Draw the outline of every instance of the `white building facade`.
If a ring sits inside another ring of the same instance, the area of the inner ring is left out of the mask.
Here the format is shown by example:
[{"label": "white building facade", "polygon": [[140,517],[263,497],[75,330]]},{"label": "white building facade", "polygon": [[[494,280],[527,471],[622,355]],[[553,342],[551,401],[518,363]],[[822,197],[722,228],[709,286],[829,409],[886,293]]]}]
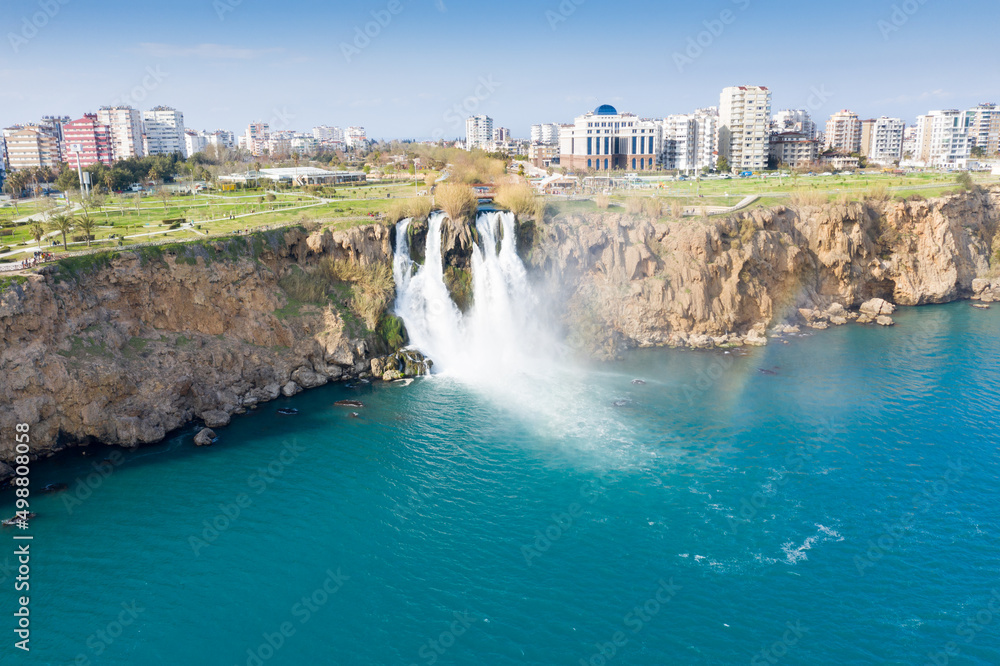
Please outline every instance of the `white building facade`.
[{"label": "white building facade", "polygon": [[489,146],[493,139],[493,119],[485,115],[476,115],[468,118],[466,122],[466,150],[470,151],[475,149],[488,150]]},{"label": "white building facade", "polygon": [[648,171],[656,169],[662,153],[663,141],[663,125],[660,121],[641,119],[631,113],[620,113],[611,105],[602,105],[594,111],[576,118],[574,124],[560,126],[560,165],[567,169],[585,171],[606,171],[617,170]]},{"label": "white building facade", "polygon": [[144,157],[143,128],[143,117],[140,111],[129,106],[114,106],[112,107],[102,107],[97,113],[99,123],[109,126],[111,134],[113,156],[115,160]]},{"label": "white building facade", "polygon": [[862,123],[857,114],[849,110],[841,110],[831,116],[826,125],[825,138],[825,147],[848,154],[861,153],[862,135]]},{"label": "white building facade", "polygon": [[720,97],[718,154],[727,160],[733,171],[752,171],[766,169],[769,159],[770,124],[771,116],[771,92],[768,88],[760,86],[739,86],[725,88]]},{"label": "white building facade", "polygon": [[906,126],[904,120],[897,118],[881,117],[874,120],[869,130],[870,135],[867,139],[865,154],[870,162],[885,166],[894,164],[902,160]]},{"label": "white building facade", "polygon": [[180,152],[186,158],[184,117],[182,113],[170,107],[160,106],[144,112],[143,116],[145,131],[145,150],[148,155],[167,155]]}]

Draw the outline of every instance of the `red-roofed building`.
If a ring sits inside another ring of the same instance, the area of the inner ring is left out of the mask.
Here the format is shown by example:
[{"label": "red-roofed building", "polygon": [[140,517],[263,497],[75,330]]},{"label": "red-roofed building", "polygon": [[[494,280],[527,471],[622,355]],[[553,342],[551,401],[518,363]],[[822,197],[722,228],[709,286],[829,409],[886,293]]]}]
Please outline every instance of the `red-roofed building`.
[{"label": "red-roofed building", "polygon": [[99,122],[96,114],[86,114],[83,118],[69,122],[63,125],[63,159],[73,167],[77,166],[77,154],[79,154],[79,165],[84,168],[99,163],[109,166],[113,164],[113,158],[111,132],[109,126]]}]

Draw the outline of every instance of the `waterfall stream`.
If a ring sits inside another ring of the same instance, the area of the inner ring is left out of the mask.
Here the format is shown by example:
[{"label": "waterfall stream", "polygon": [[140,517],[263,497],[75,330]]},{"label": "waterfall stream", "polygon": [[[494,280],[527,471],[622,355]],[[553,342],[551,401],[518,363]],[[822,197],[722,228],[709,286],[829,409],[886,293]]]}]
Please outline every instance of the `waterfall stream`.
[{"label": "waterfall stream", "polygon": [[526,270],[516,251],[515,215],[507,212],[483,212],[478,215],[475,224],[479,240],[472,252],[472,274],[473,306],[464,315],[453,301],[446,285],[442,243],[443,213],[435,213],[429,218],[424,265],[415,268],[410,255],[409,231],[411,220],[403,220],[397,225],[394,272],[397,289],[396,312],[404,321],[412,344],[434,361],[436,370],[445,374],[469,377],[490,373],[517,371],[524,368],[528,361],[531,332],[537,325],[533,313],[536,302],[529,284]]}]

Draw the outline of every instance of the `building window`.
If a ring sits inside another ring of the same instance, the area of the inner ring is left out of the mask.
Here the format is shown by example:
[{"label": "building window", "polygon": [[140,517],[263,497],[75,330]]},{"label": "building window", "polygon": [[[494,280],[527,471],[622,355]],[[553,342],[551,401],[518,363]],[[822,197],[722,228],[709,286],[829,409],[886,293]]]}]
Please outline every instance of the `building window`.
[{"label": "building window", "polygon": [[592,138],[588,136],[587,141],[587,154],[590,155],[592,154]]},{"label": "building window", "polygon": [[609,166],[609,162],[608,159],[605,159],[604,162],[604,170],[608,170]]},{"label": "building window", "polygon": [[589,158],[587,163],[588,165],[588,169],[593,167],[591,158],[590,160]]},{"label": "building window", "polygon": [[634,157],[632,160],[632,169],[635,170],[636,168],[636,160]]}]

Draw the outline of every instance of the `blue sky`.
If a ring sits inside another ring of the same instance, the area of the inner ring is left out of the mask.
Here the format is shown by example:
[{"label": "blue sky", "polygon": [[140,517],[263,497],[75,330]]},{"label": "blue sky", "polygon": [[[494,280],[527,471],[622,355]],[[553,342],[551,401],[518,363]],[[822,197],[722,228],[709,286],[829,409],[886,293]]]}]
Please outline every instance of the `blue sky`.
[{"label": "blue sky", "polygon": [[[149,4],[123,0],[6,0],[0,10],[0,125],[33,120],[44,114],[79,115],[119,100],[144,109],[162,103],[182,110],[189,128],[243,130],[249,121],[264,120],[279,128],[306,130],[317,124],[365,126],[372,138],[462,137],[467,112],[486,113],[521,137],[534,122],[565,122],[605,101],[643,116],[662,116],[717,104],[720,90],[727,85],[754,84],[772,88],[774,109],[811,107],[818,121],[845,107],[865,116],[896,115],[909,121],[931,109],[968,107],[984,101],[1000,101],[1000,51],[994,45],[1000,10],[995,0],[972,0],[960,3],[933,0],[844,0],[834,3],[775,0],[716,0],[678,3],[637,0],[510,0],[503,2],[440,0],[307,1],[185,0]],[[373,37],[355,39],[367,27]]]}]

